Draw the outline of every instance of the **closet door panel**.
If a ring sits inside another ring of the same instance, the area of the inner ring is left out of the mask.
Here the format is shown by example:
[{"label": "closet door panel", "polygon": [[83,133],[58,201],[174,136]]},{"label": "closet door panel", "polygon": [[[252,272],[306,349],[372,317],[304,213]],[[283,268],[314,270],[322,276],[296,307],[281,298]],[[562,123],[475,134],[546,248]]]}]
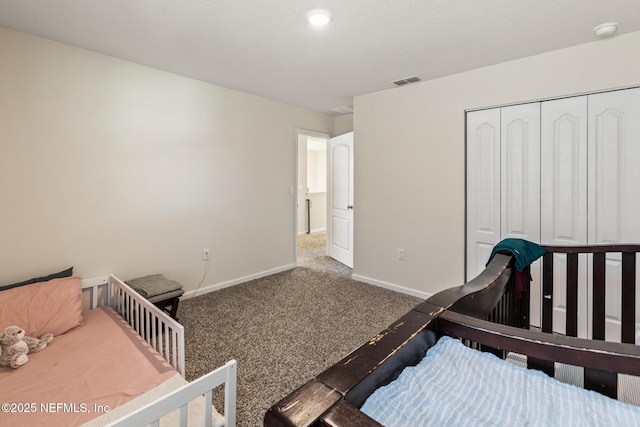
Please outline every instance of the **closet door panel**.
[{"label": "closet door panel", "polygon": [[584,96],[543,102],[541,106],[541,240],[544,244],[567,245],[587,244],[587,98]]},{"label": "closet door panel", "polygon": [[[589,115],[588,130],[588,164],[589,178],[588,211],[588,244],[640,243],[640,170],[640,89],[630,89],[591,95],[588,96]],[[605,332],[605,339],[611,341],[621,341],[621,254],[608,254],[606,261]],[[640,287],[640,277],[636,280]],[[590,282],[588,291],[592,291]],[[588,324],[591,330],[591,318]],[[638,324],[635,330],[640,330]]]},{"label": "closet door panel", "polygon": [[483,270],[493,247],[500,239],[500,108],[477,111],[467,113],[467,274],[467,280],[474,278]]},{"label": "closet door panel", "polygon": [[501,115],[501,232],[501,238],[519,238],[536,242],[540,242],[540,103],[532,103],[502,108]]},{"label": "closet door panel", "polygon": [[[587,96],[542,102],[541,107],[541,243],[551,245],[578,245],[587,243]],[[578,290],[578,336],[586,337],[588,333],[587,262],[580,262]],[[554,332],[565,333],[564,319],[566,311],[566,299],[564,292],[566,278],[560,270],[554,282],[554,298],[553,302],[554,320]],[[566,257],[562,255],[555,255],[554,265],[565,265]]]},{"label": "closet door panel", "polygon": [[[518,238],[540,243],[540,102],[501,108],[501,239],[510,238]],[[535,326],[540,326],[541,295],[540,274],[540,261],[536,261],[530,267],[532,279],[530,288],[531,302],[530,323]]]},{"label": "closet door panel", "polygon": [[593,244],[636,243],[640,242],[640,170],[640,89],[631,89],[592,95],[589,95],[589,123],[588,127],[589,143],[589,234],[588,243]]}]

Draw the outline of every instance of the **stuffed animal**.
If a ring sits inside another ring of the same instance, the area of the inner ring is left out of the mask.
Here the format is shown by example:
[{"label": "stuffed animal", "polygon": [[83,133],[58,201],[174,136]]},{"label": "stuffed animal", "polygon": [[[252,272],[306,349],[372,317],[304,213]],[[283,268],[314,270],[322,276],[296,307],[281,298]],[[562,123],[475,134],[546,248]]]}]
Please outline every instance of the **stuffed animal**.
[{"label": "stuffed animal", "polygon": [[28,353],[33,353],[41,351],[53,340],[53,335],[49,333],[44,335],[40,339],[27,336],[23,336],[22,340],[26,342],[28,347]]},{"label": "stuffed animal", "polygon": [[8,326],[0,336],[0,366],[9,366],[13,368],[17,368],[27,363],[28,359],[27,354],[42,351],[53,338],[53,334],[46,334],[39,339],[26,336],[24,330],[17,326]]},{"label": "stuffed animal", "polygon": [[0,361],[0,366],[9,366],[12,368],[17,368],[27,363],[29,349],[27,344],[23,339],[25,332],[20,328],[16,326],[8,326],[0,336],[0,346],[1,350]]}]

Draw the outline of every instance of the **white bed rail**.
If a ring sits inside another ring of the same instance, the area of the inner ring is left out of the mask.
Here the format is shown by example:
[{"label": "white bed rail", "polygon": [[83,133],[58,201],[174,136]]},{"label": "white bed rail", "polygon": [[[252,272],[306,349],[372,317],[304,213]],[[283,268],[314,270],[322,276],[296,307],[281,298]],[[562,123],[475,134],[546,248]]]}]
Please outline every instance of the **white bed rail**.
[{"label": "white bed rail", "polygon": [[[89,301],[88,305],[90,309],[105,305],[110,306],[153,348],[184,377],[185,373],[184,332],[183,326],[173,319],[134,290],[114,275],[109,275],[83,280],[81,286],[84,291],[89,293]],[[106,293],[100,291],[106,286]]]},{"label": "white bed rail", "polygon": [[237,369],[235,360],[230,360],[224,365],[175,391],[144,406],[122,418],[111,423],[106,427],[137,427],[150,425],[154,427],[158,427],[161,418],[179,408],[180,412],[180,427],[187,427],[188,403],[202,396],[204,397],[204,426],[212,426],[212,389],[224,384],[225,390],[225,402],[224,411],[225,427],[235,427],[236,421],[236,387]]},{"label": "white bed rail", "polygon": [[184,327],[115,276],[111,274],[108,298],[108,304],[118,312],[140,336],[184,377],[185,373],[184,332]]}]

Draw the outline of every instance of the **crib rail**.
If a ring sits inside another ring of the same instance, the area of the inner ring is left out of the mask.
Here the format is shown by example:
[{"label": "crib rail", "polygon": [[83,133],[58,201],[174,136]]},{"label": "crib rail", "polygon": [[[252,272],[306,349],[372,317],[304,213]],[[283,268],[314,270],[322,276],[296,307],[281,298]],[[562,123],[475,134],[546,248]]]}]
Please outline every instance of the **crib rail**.
[{"label": "crib rail", "polygon": [[[107,425],[111,427],[136,427],[149,425],[158,426],[161,418],[179,407],[180,414],[179,427],[195,424],[194,425],[212,426],[212,389],[224,384],[225,390],[224,426],[229,427],[234,427],[236,423],[236,391],[237,369],[235,360],[230,360],[224,365],[177,390],[157,400],[146,405],[123,418]],[[195,419],[188,422],[188,403],[200,397],[204,397],[204,406],[203,421],[200,425]]]},{"label": "crib rail", "polygon": [[545,334],[535,331],[524,330],[479,319],[448,311],[439,316],[439,331],[445,334],[477,342],[509,352],[523,353],[530,357],[610,372],[640,376],[640,346],[623,343],[612,343],[564,336],[556,334]]},{"label": "crib rail", "polygon": [[139,335],[184,377],[185,373],[185,360],[184,347],[178,343],[184,343],[184,327],[155,306],[126,284],[112,274],[109,281],[108,305],[115,309]]},{"label": "crib rail", "polygon": [[[636,291],[638,284],[636,264],[637,255],[640,251],[640,245],[595,245],[593,246],[543,246],[547,252],[542,258],[542,302],[541,325],[542,332],[553,332],[554,288],[555,272],[558,267],[566,269],[566,335],[576,337],[578,333],[579,291],[589,288],[579,282],[586,280],[590,283],[591,295],[589,299],[592,305],[591,314],[591,339],[604,340],[607,319],[606,310],[608,299],[618,296],[618,300],[612,303],[620,306],[620,341],[626,343],[635,343],[637,326],[636,313],[637,298]],[[618,276],[620,280],[620,289],[619,293],[613,288],[617,285],[612,283],[611,276]],[[581,271],[586,271],[586,278],[581,276]],[[556,265],[564,260],[564,265]],[[558,253],[565,257],[557,257]],[[614,262],[606,261],[614,258]]]},{"label": "crib rail", "polygon": [[505,354],[509,352],[521,353],[527,355],[527,367],[543,371],[554,378],[555,363],[562,363],[584,368],[583,381],[584,388],[595,391],[613,398],[618,398],[618,374],[640,376],[640,347],[632,344],[604,342],[520,329],[475,318],[450,311],[440,314],[438,322],[439,332],[473,342],[475,347],[479,344],[485,348],[496,349]]}]

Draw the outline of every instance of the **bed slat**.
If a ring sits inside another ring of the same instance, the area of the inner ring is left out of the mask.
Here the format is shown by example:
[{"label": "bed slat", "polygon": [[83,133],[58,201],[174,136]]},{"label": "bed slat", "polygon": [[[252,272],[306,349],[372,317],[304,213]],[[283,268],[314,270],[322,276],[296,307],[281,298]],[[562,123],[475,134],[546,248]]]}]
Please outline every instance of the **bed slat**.
[{"label": "bed slat", "polygon": [[617,393],[618,377],[616,373],[602,371],[597,369],[585,368],[584,371],[584,388],[586,389],[595,391],[617,400]]},{"label": "bed slat", "polygon": [[180,407],[179,414],[180,414],[179,425],[181,427],[187,427],[188,407],[186,403]]},{"label": "bed slat", "polygon": [[542,286],[543,290],[541,327],[543,332],[552,333],[553,303],[553,284],[554,254],[549,252],[548,252],[543,255],[543,282]]},{"label": "bed slat", "polygon": [[[591,288],[589,298],[591,321],[590,325],[591,329],[590,335],[592,339],[601,340],[607,339],[607,324],[606,305],[620,306],[620,341],[626,343],[635,343],[636,337],[637,315],[636,310],[637,294],[637,255],[640,251],[640,245],[624,244],[622,245],[542,246],[547,252],[543,257],[542,285],[543,291],[541,314],[541,327],[544,332],[553,332],[553,266],[555,254],[565,254],[567,258],[567,335],[574,335],[573,314],[569,315],[575,296],[573,292],[573,275],[569,273],[575,269],[572,258],[587,254],[592,265],[588,278]],[[607,284],[608,278],[607,254],[621,254],[621,264],[620,293],[614,292],[611,284]],[[608,300],[614,296],[618,299],[614,301]],[[578,265],[583,261],[578,257]],[[585,297],[577,295],[580,299]]]},{"label": "bed slat", "polygon": [[592,323],[592,339],[603,340],[605,339],[605,310],[606,290],[605,281],[606,277],[605,270],[606,266],[604,253],[595,253],[593,256],[593,266],[592,270],[593,274]]},{"label": "bed slat", "polygon": [[577,337],[578,323],[578,254],[567,254],[566,270],[567,274],[566,283],[567,288],[566,299],[566,305],[567,309],[566,314],[566,335],[568,336]]},{"label": "bed slat", "polygon": [[[204,405],[204,426],[208,426],[212,425],[212,420],[213,416],[212,411],[212,405]],[[204,401],[207,402],[211,402],[212,400],[212,390],[210,390],[204,394]],[[226,400],[226,395],[225,397],[225,402]],[[225,411],[226,413],[226,408]]]},{"label": "bed slat", "polygon": [[553,378],[555,375],[555,365],[553,361],[545,360],[532,357],[527,357],[527,369],[535,369],[543,372],[549,376]]},{"label": "bed slat", "polygon": [[635,343],[635,331],[636,315],[635,311],[636,303],[636,254],[632,252],[622,252],[622,290],[621,294],[622,302],[622,332],[621,341],[627,343]]}]

